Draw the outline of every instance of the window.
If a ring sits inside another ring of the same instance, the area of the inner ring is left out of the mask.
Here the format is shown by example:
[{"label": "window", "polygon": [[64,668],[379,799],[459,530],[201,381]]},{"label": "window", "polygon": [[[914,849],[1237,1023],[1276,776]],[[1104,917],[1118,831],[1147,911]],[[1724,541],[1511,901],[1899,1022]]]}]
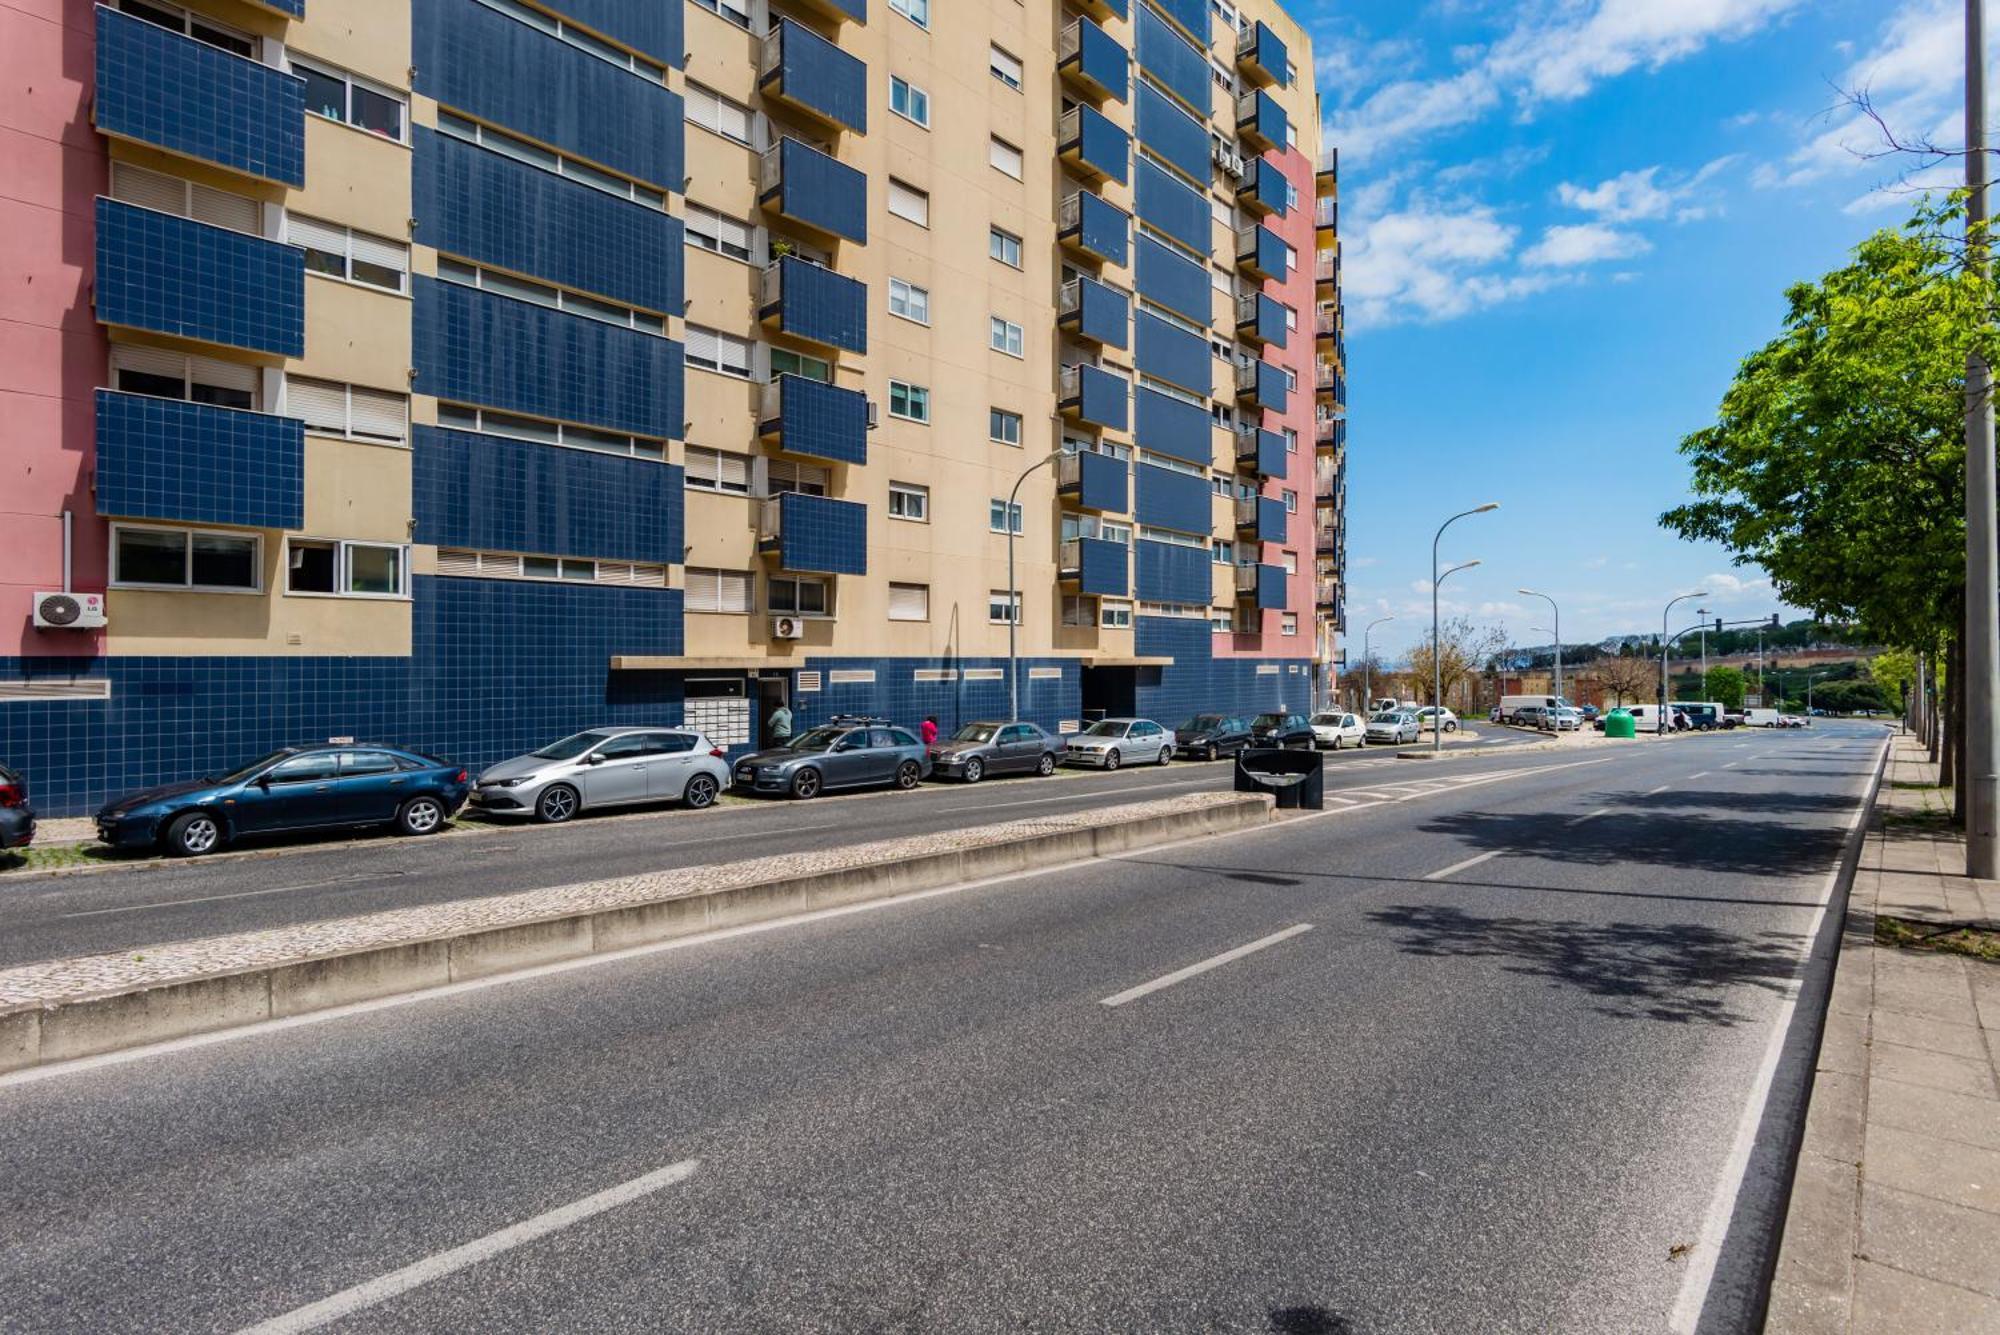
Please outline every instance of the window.
[{"label": "window", "polygon": [[1284,612],[1281,617],[1281,634],[1285,636],[1296,636],[1298,632],[1298,617],[1296,612]]},{"label": "window", "polygon": [[997,227],[990,227],[989,232],[989,254],[991,258],[1016,269],[1022,268],[1022,238]]},{"label": "window", "polygon": [[1296,308],[1287,305],[1283,308],[1287,331],[1296,331],[1298,324],[1298,313]]},{"label": "window", "polygon": [[773,576],[767,584],[767,611],[807,616],[829,616],[830,606],[827,581],[820,579]]},{"label": "window", "polygon": [[1227,405],[1216,401],[1210,405],[1210,414],[1213,425],[1226,430],[1234,429],[1236,418],[1234,410]]},{"label": "window", "polygon": [[685,486],[689,488],[738,495],[749,495],[751,480],[751,459],[747,456],[689,444],[685,451]]},{"label": "window", "polygon": [[243,592],[261,590],[261,539],[255,535],[126,526],[114,526],[112,582],[118,586]]},{"label": "window", "polygon": [[526,556],[521,559],[523,573],[527,577],[575,582],[594,582],[597,578],[597,563],[587,559]]},{"label": "window", "polygon": [[685,572],[685,611],[696,612],[747,614],[753,610],[753,575],[747,571],[688,567]]},{"label": "window", "polygon": [[684,349],[685,365],[745,379],[750,378],[753,344],[748,340],[705,327],[687,325]]},{"label": "window", "polygon": [[928,487],[891,481],[889,485],[888,512],[890,517],[913,522],[928,522]]},{"label": "window", "polygon": [[665,69],[652,61],[637,57],[625,50],[612,45],[549,14],[514,0],[480,0],[486,7],[508,14],[526,24],[596,58],[636,74],[650,82],[664,84]]},{"label": "window", "polygon": [[1020,91],[1023,86],[1023,63],[1016,57],[996,45],[990,47],[989,68],[992,76],[1013,90]]},{"label": "window", "polygon": [[1020,325],[995,316],[990,318],[990,345],[995,350],[1017,358],[1024,356],[1024,333]]},{"label": "window", "polygon": [[400,598],[408,596],[408,548],[396,545],[296,538],[288,541],[287,568],[287,593],[359,597]]},{"label": "window", "polygon": [[261,234],[262,207],[255,199],[126,163],[114,162],[111,169],[111,196],[121,201],[253,235]]},{"label": "window", "polygon": [[824,497],[829,490],[830,470],[821,466],[784,459],[775,459],[767,462],[765,495],[772,497],[790,492]]},{"label": "window", "polygon": [[989,165],[1016,180],[1023,179],[1023,159],[1021,149],[995,136],[989,140]]},{"label": "window", "polygon": [[1233,282],[1230,276],[1225,270],[1218,268],[1212,268],[1210,272],[1211,286],[1214,291],[1227,295],[1233,294]]},{"label": "window", "polygon": [[928,423],[930,419],[930,405],[928,388],[891,380],[889,384],[889,412],[891,416],[922,423]]},{"label": "window", "polygon": [[1010,620],[1018,626],[1022,622],[1020,597],[1017,591],[1011,594],[1006,590],[994,590],[989,592],[989,622],[995,624],[1007,624]]},{"label": "window", "polygon": [[286,414],[303,419],[309,431],[377,442],[404,443],[408,437],[408,399],[406,395],[300,376],[287,376],[285,390]]},{"label": "window", "polygon": [[176,6],[152,0],[117,0],[115,8],[131,16],[249,59],[257,59],[256,40],[248,35],[215,23],[205,17],[192,15]]},{"label": "window", "polygon": [[925,621],[929,620],[928,586],[923,584],[890,582],[889,586],[888,619],[896,621]]},{"label": "window", "polygon": [[904,16],[921,28],[929,28],[930,0],[889,0],[889,6],[891,10]]},{"label": "window", "polygon": [[998,408],[989,408],[989,439],[1010,446],[1018,447],[1022,444],[1023,430],[1023,418],[1021,414]]},{"label": "window", "polygon": [[472,143],[504,156],[570,178],[610,194],[662,210],[666,207],[665,194],[652,188],[574,160],[518,137],[443,110],[438,110],[438,131]]},{"label": "window", "polygon": [[929,99],[926,91],[898,77],[891,76],[890,106],[893,113],[927,129],[930,124]]},{"label": "window", "polygon": [[665,463],[666,449],[664,441],[588,428],[464,405],[440,403],[437,413],[440,426],[605,453],[636,456]]},{"label": "window", "polygon": [[687,244],[748,263],[751,257],[751,245],[754,233],[748,224],[699,205],[688,203],[685,210],[685,237]]},{"label": "window", "polygon": [[1282,556],[1282,563],[1288,574],[1296,574],[1298,570],[1298,554],[1294,551],[1283,551]]},{"label": "window", "polygon": [[1285,254],[1285,270],[1287,275],[1296,270],[1298,263],[1298,253],[1295,247],[1287,243],[1283,243]]},{"label": "window", "polygon": [[1212,220],[1216,223],[1234,230],[1234,211],[1232,207],[1227,201],[1220,198],[1210,197]]},{"label": "window", "polygon": [[1213,564],[1229,566],[1235,563],[1234,545],[1231,541],[1217,539],[1212,543],[1213,559]]},{"label": "window", "polygon": [[692,0],[696,5],[718,15],[727,21],[747,30],[752,29],[752,21],[748,9],[739,6],[738,0]]},{"label": "window", "polygon": [[666,334],[665,317],[566,290],[441,256],[437,266],[437,277],[442,281],[474,287],[514,299],[661,336]]},{"label": "window", "polygon": [[928,228],[929,216],[929,197],[927,193],[891,177],[889,184],[888,209],[891,214]]},{"label": "window", "polygon": [[927,289],[912,284],[902,279],[892,277],[889,281],[889,309],[891,314],[921,324],[929,324],[929,293]]},{"label": "window", "polygon": [[1105,629],[1129,629],[1132,625],[1133,608],[1131,602],[1107,599],[1100,602],[1101,624]]},{"label": "window", "polygon": [[1281,432],[1287,453],[1298,453],[1299,437],[1297,430],[1292,428],[1281,428]]},{"label": "window", "polygon": [[996,533],[1004,533],[1009,531],[1010,523],[1012,532],[1018,535],[1024,531],[1023,508],[1018,502],[1011,504],[1001,499],[995,498],[990,501],[989,514],[989,530]]},{"label": "window", "polygon": [[1299,497],[1295,490],[1286,489],[1281,492],[1287,514],[1296,514],[1298,510]]},{"label": "window", "polygon": [[1061,600],[1061,625],[1068,627],[1095,627],[1098,623],[1097,598],[1090,596],[1066,595]]},{"label": "window", "polygon": [[339,71],[293,59],[289,62],[291,71],[305,81],[305,109],[309,112],[370,132],[399,143],[405,141],[405,99],[402,95]]},{"label": "window", "polygon": [[664,564],[565,560],[541,557],[525,557],[515,554],[440,548],[437,554],[437,574],[445,576],[491,578],[567,578],[573,581],[593,579],[595,583],[662,588],[667,587],[667,568]]},{"label": "window", "polygon": [[703,128],[744,146],[754,146],[754,119],[751,109],[697,83],[689,82],[685,88],[684,113],[687,123]]},{"label": "window", "polygon": [[260,374],[257,368],[134,345],[115,345],[112,351],[112,386],[119,391],[182,400],[235,409],[256,410],[260,403]]},{"label": "window", "polygon": [[407,286],[408,247],[402,243],[295,214],[286,219],[286,241],[305,250],[307,271],[400,294]]},{"label": "window", "polygon": [[1138,535],[1141,540],[1160,542],[1166,544],[1200,549],[1208,547],[1208,540],[1204,537],[1177,531],[1141,525]]},{"label": "window", "polygon": [[830,363],[822,359],[786,349],[773,348],[770,352],[770,378],[775,381],[780,375],[791,374],[828,384],[832,383],[832,368]]}]

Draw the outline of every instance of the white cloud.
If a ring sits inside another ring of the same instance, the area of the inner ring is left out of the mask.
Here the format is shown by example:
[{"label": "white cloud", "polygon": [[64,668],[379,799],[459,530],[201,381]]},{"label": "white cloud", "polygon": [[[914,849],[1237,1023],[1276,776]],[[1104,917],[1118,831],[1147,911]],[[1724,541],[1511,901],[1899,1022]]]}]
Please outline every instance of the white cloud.
[{"label": "white cloud", "polygon": [[1660,170],[1658,165],[1624,172],[1593,187],[1583,187],[1565,181],[1556,188],[1559,200],[1567,206],[1596,215],[1608,222],[1632,222],[1666,217],[1673,208],[1676,195],[1655,183]]},{"label": "white cloud", "polygon": [[1537,268],[1570,268],[1639,255],[1651,250],[1651,243],[1638,234],[1593,223],[1554,226],[1546,228],[1541,240],[1523,254],[1522,261],[1526,266]]},{"label": "white cloud", "polygon": [[1728,572],[1707,574],[1700,583],[1700,587],[1708,591],[1714,600],[1731,600],[1771,595],[1773,587],[1767,576],[1758,575],[1747,578]]},{"label": "white cloud", "polygon": [[1475,204],[1438,204],[1416,199],[1395,212],[1360,222],[1342,247],[1349,326],[1356,330],[1408,321],[1434,321],[1454,318],[1546,289],[1557,281],[1552,275],[1509,273],[1503,268],[1513,253],[1519,229],[1498,219],[1491,207]]}]

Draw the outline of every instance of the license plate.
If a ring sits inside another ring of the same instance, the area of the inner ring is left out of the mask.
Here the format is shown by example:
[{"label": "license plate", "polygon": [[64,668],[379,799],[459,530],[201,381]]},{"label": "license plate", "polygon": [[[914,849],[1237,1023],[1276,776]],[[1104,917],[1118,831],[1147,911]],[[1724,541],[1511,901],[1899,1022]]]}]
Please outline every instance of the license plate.
[{"label": "license plate", "polygon": [[736,777],[739,782],[751,782],[754,778],[754,770],[746,768],[740,769],[736,772]]}]

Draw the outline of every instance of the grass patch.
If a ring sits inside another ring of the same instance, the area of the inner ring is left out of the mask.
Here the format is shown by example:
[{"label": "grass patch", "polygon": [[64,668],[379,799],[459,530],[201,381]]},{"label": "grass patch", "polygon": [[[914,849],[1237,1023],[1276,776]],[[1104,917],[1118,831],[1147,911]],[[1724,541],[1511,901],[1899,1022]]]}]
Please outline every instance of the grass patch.
[{"label": "grass patch", "polygon": [[55,843],[36,846],[7,855],[0,855],[0,873],[11,871],[40,872],[87,865],[143,861],[148,856],[116,851],[100,844],[86,843]]},{"label": "grass patch", "polygon": [[1874,934],[1878,943],[1899,948],[1958,955],[2000,964],[2000,933],[1959,924],[1940,924],[1920,923],[1885,915],[1877,915]]}]

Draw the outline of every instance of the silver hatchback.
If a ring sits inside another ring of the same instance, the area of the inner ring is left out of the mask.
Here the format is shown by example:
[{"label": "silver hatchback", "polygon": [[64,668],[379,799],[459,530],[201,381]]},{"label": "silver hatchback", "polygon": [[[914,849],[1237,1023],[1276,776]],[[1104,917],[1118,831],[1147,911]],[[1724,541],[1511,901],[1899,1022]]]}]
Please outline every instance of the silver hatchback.
[{"label": "silver hatchback", "polygon": [[1066,737],[1064,763],[1094,766],[1114,771],[1124,764],[1151,763],[1165,765],[1171,761],[1176,747],[1175,735],[1152,720],[1129,718],[1108,718],[1095,723],[1080,733]]},{"label": "silver hatchback", "polygon": [[683,729],[625,727],[594,729],[578,733],[532,753],[496,764],[482,772],[470,797],[471,808],[491,815],[530,815],[546,824],[566,821],[582,810],[674,800],[695,809],[709,807],[730,780],[725,753],[700,733]]}]

